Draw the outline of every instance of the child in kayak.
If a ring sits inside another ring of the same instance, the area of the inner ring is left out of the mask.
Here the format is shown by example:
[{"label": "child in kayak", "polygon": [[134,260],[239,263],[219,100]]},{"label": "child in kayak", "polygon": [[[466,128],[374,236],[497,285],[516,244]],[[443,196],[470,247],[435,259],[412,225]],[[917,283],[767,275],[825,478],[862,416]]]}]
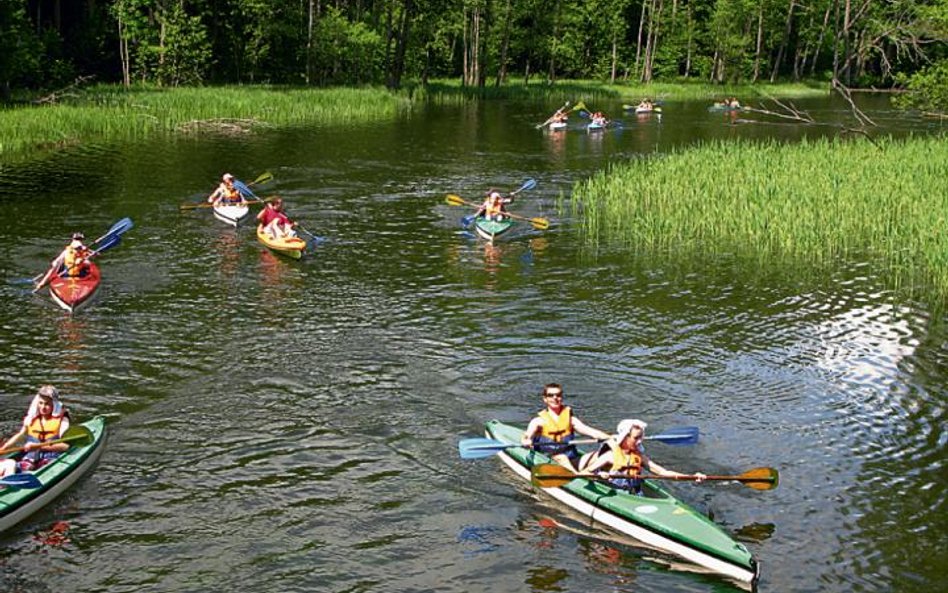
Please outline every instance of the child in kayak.
[{"label": "child in kayak", "polygon": [[541,395],[546,406],[529,424],[521,439],[522,446],[533,448],[551,456],[554,461],[574,471],[575,465],[580,460],[580,453],[571,442],[577,433],[599,440],[606,440],[610,438],[608,434],[585,424],[573,415],[572,408],[563,404],[563,390],[561,384],[551,383],[545,386]]},{"label": "child in kayak", "polygon": [[69,415],[59,398],[58,390],[53,385],[44,385],[39,389],[30,406],[19,432],[7,440],[3,445],[3,449],[15,447],[25,439],[24,454],[18,459],[5,459],[0,462],[0,478],[20,471],[34,471],[51,462],[69,448],[68,443],[43,444],[46,442],[60,439],[69,427]]},{"label": "child in kayak", "polygon": [[90,250],[83,244],[84,236],[80,231],[72,234],[71,241],[57,257],[52,260],[48,270],[36,284],[33,292],[39,291],[57,274],[73,277],[82,277],[88,274],[89,267],[88,260]]},{"label": "child in kayak", "polygon": [[242,204],[246,201],[243,196],[234,184],[235,179],[233,175],[229,173],[225,173],[222,177],[222,182],[210,195],[207,200],[209,203],[218,204]]},{"label": "child in kayak", "polygon": [[[659,476],[682,476],[693,477],[698,483],[706,477],[703,473],[683,474],[667,469],[650,460],[644,450],[643,441],[646,423],[637,419],[625,419],[618,424],[614,438],[610,438],[595,451],[582,456],[579,463],[579,469],[584,473],[597,473],[604,478],[610,478],[609,483],[615,487],[627,490],[635,494],[641,494],[643,471],[648,471]],[[616,477],[620,473],[624,477]]]},{"label": "child in kayak", "polygon": [[486,219],[500,221],[505,219],[506,205],[512,202],[513,198],[505,198],[497,191],[492,189],[487,192],[487,196],[484,201],[475,213],[475,217],[482,216]]},{"label": "child in kayak", "polygon": [[273,239],[295,237],[296,233],[294,229],[296,223],[290,220],[285,213],[282,198],[277,197],[267,203],[263,210],[257,216],[257,221]]}]

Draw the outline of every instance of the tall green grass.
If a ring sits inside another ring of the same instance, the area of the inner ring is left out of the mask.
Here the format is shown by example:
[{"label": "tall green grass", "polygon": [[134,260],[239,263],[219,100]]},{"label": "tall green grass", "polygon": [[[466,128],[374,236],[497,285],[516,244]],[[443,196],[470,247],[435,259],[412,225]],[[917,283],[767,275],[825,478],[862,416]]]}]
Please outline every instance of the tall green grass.
[{"label": "tall green grass", "polygon": [[830,91],[826,83],[789,83],[746,85],[715,85],[704,82],[687,80],[645,84],[620,82],[616,84],[593,80],[567,80],[548,83],[539,77],[528,85],[512,77],[508,82],[498,87],[491,84],[481,87],[462,86],[457,79],[441,79],[429,82],[427,86],[414,89],[413,96],[441,104],[455,104],[481,99],[525,100],[550,102],[570,100],[621,99],[638,101],[645,96],[670,100],[712,100],[734,96],[743,101],[768,97],[793,98],[826,96]]},{"label": "tall green grass", "polygon": [[840,258],[870,258],[890,271],[888,276],[896,287],[910,285],[942,300],[948,298],[948,235],[945,181],[948,177],[948,143],[945,138],[929,137],[900,141],[885,139],[876,145],[868,141],[815,140],[789,145],[772,142],[713,142],[694,149],[682,149],[664,157],[653,157],[614,166],[574,186],[569,207],[578,219],[587,246],[620,245],[636,251],[673,252],[682,257],[729,253],[766,263],[803,262],[816,266],[829,266]]},{"label": "tall green grass", "polygon": [[356,89],[344,88],[320,89],[268,87],[262,86],[180,88],[139,88],[128,90],[118,86],[93,86],[57,104],[8,107],[0,110],[0,159],[15,153],[103,139],[131,139],[156,134],[199,130],[202,134],[211,131],[227,132],[252,130],[259,127],[305,124],[350,125],[391,118],[398,112],[411,106],[407,98],[379,88]]}]

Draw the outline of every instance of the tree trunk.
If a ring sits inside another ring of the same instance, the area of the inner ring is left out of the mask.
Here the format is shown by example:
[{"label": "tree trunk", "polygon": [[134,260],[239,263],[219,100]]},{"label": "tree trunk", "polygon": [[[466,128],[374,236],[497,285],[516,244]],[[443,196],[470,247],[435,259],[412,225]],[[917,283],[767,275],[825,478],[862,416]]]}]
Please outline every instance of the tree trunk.
[{"label": "tree trunk", "polygon": [[509,46],[510,30],[510,25],[511,1],[507,0],[506,5],[500,61],[497,78],[495,86],[499,88],[505,80],[507,75],[507,55]]},{"label": "tree trunk", "polygon": [[792,31],[792,23],[793,11],[795,4],[795,0],[789,0],[788,10],[784,34],[777,56],[775,60],[770,78],[771,84],[775,81],[786,52],[786,47],[789,42]]},{"label": "tree trunk", "polygon": [[128,45],[124,23],[121,16],[118,16],[117,20],[119,37],[119,49],[122,73],[123,77],[123,84],[126,89],[130,88],[130,61],[128,51]]},{"label": "tree trunk", "polygon": [[306,74],[305,79],[307,86],[312,85],[312,50],[314,19],[314,0],[309,0],[308,5],[307,45],[306,68]]},{"label": "tree trunk", "polygon": [[829,4],[825,13],[823,23],[816,44],[812,60],[811,75],[816,75],[817,64],[825,33],[828,27],[829,18],[832,10],[833,4]]},{"label": "tree trunk", "polygon": [[642,51],[642,34],[643,32],[648,0],[642,0],[642,8],[640,14],[640,18],[637,37],[636,46],[635,66],[634,68],[637,77],[641,78],[641,72],[639,68],[640,58]]},{"label": "tree trunk", "polygon": [[401,21],[396,42],[395,54],[390,67],[390,71],[388,83],[388,87],[392,89],[396,89],[400,88],[401,78],[404,72],[405,58],[410,35],[412,14],[414,10],[413,0],[404,0]]},{"label": "tree trunk", "polygon": [[617,65],[617,33],[614,29],[613,33],[612,44],[612,53],[611,66],[610,83],[615,84]]},{"label": "tree trunk", "polygon": [[752,83],[756,83],[759,77],[759,73],[761,60],[763,41],[763,2],[760,0],[759,5],[757,34],[756,41],[754,65],[753,68]]}]

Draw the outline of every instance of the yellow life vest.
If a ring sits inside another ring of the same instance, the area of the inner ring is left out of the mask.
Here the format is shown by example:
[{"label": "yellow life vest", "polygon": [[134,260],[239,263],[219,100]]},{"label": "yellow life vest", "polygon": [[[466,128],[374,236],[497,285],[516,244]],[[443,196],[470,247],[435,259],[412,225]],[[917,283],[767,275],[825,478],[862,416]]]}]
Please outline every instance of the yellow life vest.
[{"label": "yellow life vest", "polygon": [[66,269],[65,271],[67,275],[75,277],[80,276],[85,266],[85,261],[78,265],[77,262],[81,260],[88,250],[85,248],[77,248],[70,244],[66,249],[63,264]]},{"label": "yellow life vest", "polygon": [[616,473],[623,473],[630,476],[637,476],[641,475],[644,460],[637,448],[634,452],[626,453],[620,445],[613,448],[612,471]]},{"label": "yellow life vest", "polygon": [[572,409],[568,406],[564,406],[559,415],[554,415],[549,409],[545,409],[539,412],[538,416],[542,419],[542,423],[540,427],[540,436],[548,439],[554,442],[563,442],[572,437],[573,433],[572,428]]},{"label": "yellow life vest", "polygon": [[26,437],[28,442],[43,442],[56,439],[59,435],[63,416],[53,416],[47,419],[37,416],[30,423],[27,429]]}]

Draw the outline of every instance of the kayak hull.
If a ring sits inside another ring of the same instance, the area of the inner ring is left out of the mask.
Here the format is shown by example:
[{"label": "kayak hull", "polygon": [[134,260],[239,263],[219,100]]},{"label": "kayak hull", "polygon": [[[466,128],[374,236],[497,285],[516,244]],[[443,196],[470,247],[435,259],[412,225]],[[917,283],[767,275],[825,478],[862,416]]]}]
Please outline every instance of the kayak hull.
[{"label": "kayak hull", "polygon": [[306,241],[298,237],[274,239],[263,229],[262,225],[257,225],[257,237],[260,242],[273,251],[277,253],[297,260],[301,259],[306,247]]},{"label": "kayak hull", "polygon": [[554,131],[557,130],[562,130],[566,129],[568,125],[567,122],[554,122],[550,124],[549,125],[549,129]]},{"label": "kayak hull", "polygon": [[8,530],[45,506],[64,492],[90,470],[97,462],[104,448],[105,436],[105,417],[98,416],[82,424],[92,432],[93,440],[88,446],[72,447],[55,460],[34,473],[43,486],[35,489],[18,489],[8,488],[0,489],[0,533]]},{"label": "kayak hull", "polygon": [[99,267],[89,261],[87,275],[80,277],[65,277],[57,276],[49,283],[51,299],[70,314],[74,312],[89,302],[96,293],[100,284],[101,278]]},{"label": "kayak hull", "polygon": [[213,206],[214,215],[218,220],[236,228],[240,222],[249,212],[249,207],[245,204],[234,204],[220,205]]},{"label": "kayak hull", "polygon": [[[675,498],[655,483],[646,481],[646,496],[640,496],[614,488],[605,483],[578,478],[559,488],[542,488],[541,490],[576,511],[621,533],[628,535],[650,547],[697,565],[703,569],[729,578],[748,588],[755,589],[759,578],[759,564],[742,544],[736,542],[719,527],[704,516]],[[520,447],[511,447],[499,453],[498,457],[519,476],[530,481],[532,468],[535,464],[552,462],[546,455]],[[495,420],[487,423],[486,434],[489,438],[511,443],[518,443],[523,430]]]},{"label": "kayak hull", "polygon": [[494,241],[494,239],[506,233],[514,225],[514,221],[510,219],[505,219],[500,221],[488,220],[482,217],[479,217],[474,220],[474,227],[477,234],[482,238],[490,242]]}]

